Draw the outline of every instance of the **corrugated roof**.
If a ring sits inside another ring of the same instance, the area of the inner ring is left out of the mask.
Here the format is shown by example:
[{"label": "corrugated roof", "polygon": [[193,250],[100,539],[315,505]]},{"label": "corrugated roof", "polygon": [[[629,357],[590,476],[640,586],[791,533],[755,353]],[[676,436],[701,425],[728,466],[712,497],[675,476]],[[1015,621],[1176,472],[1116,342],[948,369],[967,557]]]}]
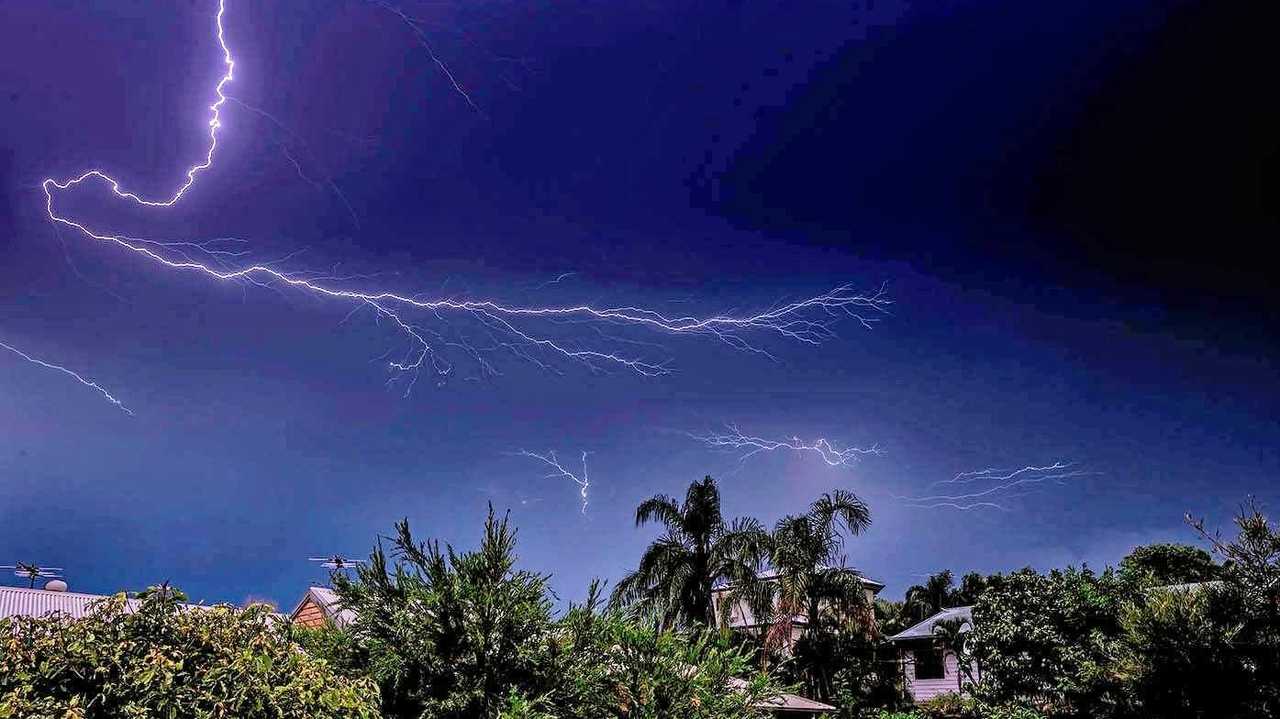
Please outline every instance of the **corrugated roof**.
[{"label": "corrugated roof", "polygon": [[[21,616],[38,617],[57,612],[63,613],[75,618],[81,618],[88,614],[92,603],[105,599],[108,595],[99,595],[2,586],[0,590],[0,619]],[[138,605],[137,600],[129,599],[126,608],[131,611]]]},{"label": "corrugated roof", "polygon": [[890,641],[902,641],[924,639],[931,639],[934,635],[934,627],[941,621],[952,619],[961,619],[969,622],[972,627],[972,606],[965,606],[946,609],[934,615],[898,634],[890,637]]},{"label": "corrugated roof", "polygon": [[[859,573],[858,577],[862,584],[871,588],[877,593],[885,587],[885,584],[865,576]],[[772,569],[768,569],[762,571],[757,574],[758,578],[765,581],[777,579],[781,574],[778,570]],[[732,583],[721,582],[712,590],[718,592],[726,590],[732,587]]]},{"label": "corrugated roof", "polygon": [[339,597],[334,590],[324,587],[312,586],[293,612],[295,616],[304,603],[309,598],[316,603],[330,620],[340,627],[345,627],[351,624],[356,617],[354,610],[343,608]]}]

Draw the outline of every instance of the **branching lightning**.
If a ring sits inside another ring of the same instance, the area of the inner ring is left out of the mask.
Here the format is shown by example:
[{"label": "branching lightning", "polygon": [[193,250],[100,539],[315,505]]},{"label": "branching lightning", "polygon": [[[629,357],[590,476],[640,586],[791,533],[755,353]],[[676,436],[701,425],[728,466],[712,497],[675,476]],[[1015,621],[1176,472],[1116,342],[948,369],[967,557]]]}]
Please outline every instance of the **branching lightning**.
[{"label": "branching lightning", "polygon": [[474,110],[480,110],[464,87],[462,86],[449,68],[437,55],[423,30],[418,22],[398,7],[385,0],[370,0],[375,4],[398,16],[403,23],[410,29],[431,60],[439,69],[452,86],[455,92]]},{"label": "branching lightning", "polygon": [[549,466],[553,470],[544,478],[553,479],[564,478],[573,481],[579,488],[582,503],[581,511],[585,516],[588,505],[588,491],[590,484],[587,467],[587,452],[583,451],[581,455],[582,468],[580,476],[566,469],[559,461],[554,450],[543,455],[524,450],[520,450],[519,455],[536,459]]},{"label": "branching lightning", "polygon": [[[318,297],[348,301],[356,310],[368,308],[377,322],[385,320],[407,340],[409,347],[396,359],[385,361],[395,380],[406,376],[409,390],[424,369],[443,381],[452,371],[452,364],[439,353],[446,349],[459,350],[477,363],[482,372],[497,373],[483,354],[500,350],[554,371],[554,360],[578,362],[595,371],[616,366],[650,377],[671,371],[664,360],[588,344],[585,339],[565,339],[530,326],[537,322],[563,327],[578,323],[622,326],[676,335],[708,336],[739,350],[771,356],[768,350],[748,340],[748,334],[766,334],[814,346],[836,336],[833,327],[840,318],[852,318],[868,329],[890,308],[883,287],[866,294],[846,285],[807,299],[779,304],[756,313],[676,316],[634,306],[599,307],[585,304],[534,306],[509,304],[493,299],[475,299],[402,294],[388,289],[350,286],[355,279],[368,280],[367,276],[342,278],[280,269],[280,263],[236,264],[240,250],[223,242],[165,242],[112,234],[58,213],[54,197],[92,180],[104,184],[117,198],[150,208],[168,208],[177,204],[194,184],[198,175],[212,166],[223,123],[222,111],[230,98],[225,89],[235,79],[235,61],[225,35],[226,0],[219,0],[214,21],[225,72],[215,85],[208,126],[208,146],[201,161],[186,170],[186,179],[168,198],[147,198],[123,188],[123,183],[99,168],[66,180],[44,179],[45,210],[51,222],[73,229],[85,237],[117,246],[168,269],[193,272],[213,280],[244,283],[277,290],[292,289]],[[446,314],[471,319],[487,339],[479,345],[456,329],[449,336],[420,324],[419,318],[446,323]],[[826,443],[812,446],[830,463],[846,463],[850,456]],[[596,333],[607,344],[610,337]],[[393,5],[377,3],[395,12]]]},{"label": "branching lightning", "polygon": [[811,452],[816,454],[830,466],[847,466],[857,462],[864,456],[881,454],[878,447],[863,448],[853,447],[841,449],[823,437],[810,442],[794,437],[782,440],[772,440],[759,437],[745,435],[735,424],[728,424],[725,432],[701,434],[685,433],[690,437],[714,448],[742,452],[739,458],[740,463],[757,454],[782,450],[792,450],[798,452]]},{"label": "branching lightning", "polygon": [[1100,474],[1098,472],[1073,469],[1076,463],[1057,461],[1045,466],[1028,465],[1018,469],[989,468],[958,473],[953,478],[936,482],[931,485],[954,484],[966,485],[978,482],[995,482],[993,486],[984,489],[952,494],[938,494],[914,497],[898,496],[893,497],[910,507],[929,509],[942,508],[965,511],[983,509],[1009,510],[1007,501],[1028,496],[1047,483],[1062,485],[1074,478]]},{"label": "branching lightning", "polygon": [[109,402],[128,414],[132,416],[133,412],[107,390],[93,381],[88,379],[76,372],[65,367],[36,358],[0,340],[0,347],[20,357],[28,362],[38,366],[65,374],[81,384],[99,393]]},{"label": "branching lightning", "polygon": [[958,472],[952,479],[935,482],[932,486],[943,484],[965,484],[984,480],[1000,482],[1014,480],[1023,474],[1053,472],[1066,469],[1071,466],[1071,462],[1054,462],[1053,464],[1041,467],[1029,465],[1018,469],[985,468],[981,470]]},{"label": "branching lightning", "polygon": [[323,182],[312,177],[304,171],[302,164],[292,151],[290,146],[295,145],[307,149],[305,140],[283,123],[279,118],[263,109],[234,96],[228,96],[226,99],[255,114],[269,122],[287,137],[289,142],[277,140],[274,141],[284,158],[294,169],[299,178],[318,190],[323,191],[327,188],[336,196],[346,209],[355,228],[359,231],[361,224],[358,215],[346,196],[332,178],[326,176]]}]

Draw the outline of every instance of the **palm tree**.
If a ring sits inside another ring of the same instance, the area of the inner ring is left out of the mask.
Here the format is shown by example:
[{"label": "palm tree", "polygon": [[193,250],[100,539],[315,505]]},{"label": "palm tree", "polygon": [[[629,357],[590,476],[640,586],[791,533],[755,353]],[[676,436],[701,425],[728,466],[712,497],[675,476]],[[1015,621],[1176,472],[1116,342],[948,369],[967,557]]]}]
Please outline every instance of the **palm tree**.
[{"label": "palm tree", "polygon": [[906,609],[917,621],[921,621],[952,605],[955,596],[953,574],[949,569],[929,576],[924,585],[914,585],[907,590],[905,598]]},{"label": "palm tree", "polygon": [[957,686],[958,692],[963,692],[963,679],[969,672],[965,642],[968,630],[971,626],[969,620],[960,617],[938,620],[934,625],[933,632],[937,644],[943,652],[944,664],[947,651],[954,654],[957,662]]},{"label": "palm tree", "polygon": [[789,640],[796,617],[803,615],[811,632],[817,632],[823,622],[867,617],[870,606],[860,572],[843,565],[841,553],[846,536],[857,536],[870,527],[871,520],[869,506],[850,491],[838,490],[814,501],[805,515],[783,517],[774,527],[771,562],[777,573],[774,633],[779,641]]},{"label": "palm tree", "polygon": [[719,582],[741,587],[754,586],[759,569],[768,552],[769,536],[757,519],[738,518],[727,524],[722,517],[719,491],[713,478],[707,477],[691,484],[682,503],[667,495],[657,495],[641,503],[636,510],[636,527],[655,521],[665,526],[665,534],[650,545],[642,556],[638,567],[619,582],[612,593],[612,603],[655,616],[664,628],[715,625],[714,588]]}]

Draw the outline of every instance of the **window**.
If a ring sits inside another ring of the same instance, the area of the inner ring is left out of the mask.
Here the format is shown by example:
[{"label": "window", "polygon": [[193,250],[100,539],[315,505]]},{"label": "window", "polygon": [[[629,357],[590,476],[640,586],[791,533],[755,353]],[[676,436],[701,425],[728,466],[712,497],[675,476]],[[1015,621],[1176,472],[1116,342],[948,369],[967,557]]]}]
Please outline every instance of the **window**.
[{"label": "window", "polygon": [[943,679],[945,675],[944,655],[941,650],[934,648],[921,648],[913,652],[916,679],[921,680]]}]

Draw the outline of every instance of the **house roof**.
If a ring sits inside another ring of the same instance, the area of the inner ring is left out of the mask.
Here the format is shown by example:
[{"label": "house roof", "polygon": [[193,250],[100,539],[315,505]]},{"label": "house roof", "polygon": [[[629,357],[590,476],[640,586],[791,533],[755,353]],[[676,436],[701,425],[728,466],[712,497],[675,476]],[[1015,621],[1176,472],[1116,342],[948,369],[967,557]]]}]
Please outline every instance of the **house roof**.
[{"label": "house roof", "polygon": [[[866,586],[872,589],[875,594],[881,591],[886,585],[883,583],[859,574],[858,578]],[[760,580],[766,581],[776,579],[780,576],[780,572],[774,569],[770,569],[758,573],[757,576]],[[718,592],[732,588],[732,584],[726,583],[717,586],[712,590]]]},{"label": "house roof", "polygon": [[[835,707],[821,702],[797,695],[788,693],[783,693],[764,701],[757,703],[756,707],[776,711],[820,713],[835,711]],[[747,687],[747,682],[739,678],[731,678],[729,682],[731,687],[740,691]]]},{"label": "house roof", "polygon": [[[57,612],[76,618],[82,618],[88,614],[93,603],[106,599],[110,595],[99,595],[4,586],[0,586],[0,619],[11,617],[39,617]],[[126,609],[131,611],[137,607],[138,600],[129,598],[126,602]]]},{"label": "house roof", "polygon": [[334,590],[325,587],[311,586],[290,615],[293,618],[309,599],[319,606],[327,618],[341,628],[351,624],[356,619],[356,614],[353,610],[342,607],[340,598]]},{"label": "house roof", "polygon": [[901,632],[889,638],[890,641],[898,642],[933,638],[935,626],[940,622],[953,619],[961,619],[970,623],[972,627],[972,606],[964,606],[946,609]]}]

